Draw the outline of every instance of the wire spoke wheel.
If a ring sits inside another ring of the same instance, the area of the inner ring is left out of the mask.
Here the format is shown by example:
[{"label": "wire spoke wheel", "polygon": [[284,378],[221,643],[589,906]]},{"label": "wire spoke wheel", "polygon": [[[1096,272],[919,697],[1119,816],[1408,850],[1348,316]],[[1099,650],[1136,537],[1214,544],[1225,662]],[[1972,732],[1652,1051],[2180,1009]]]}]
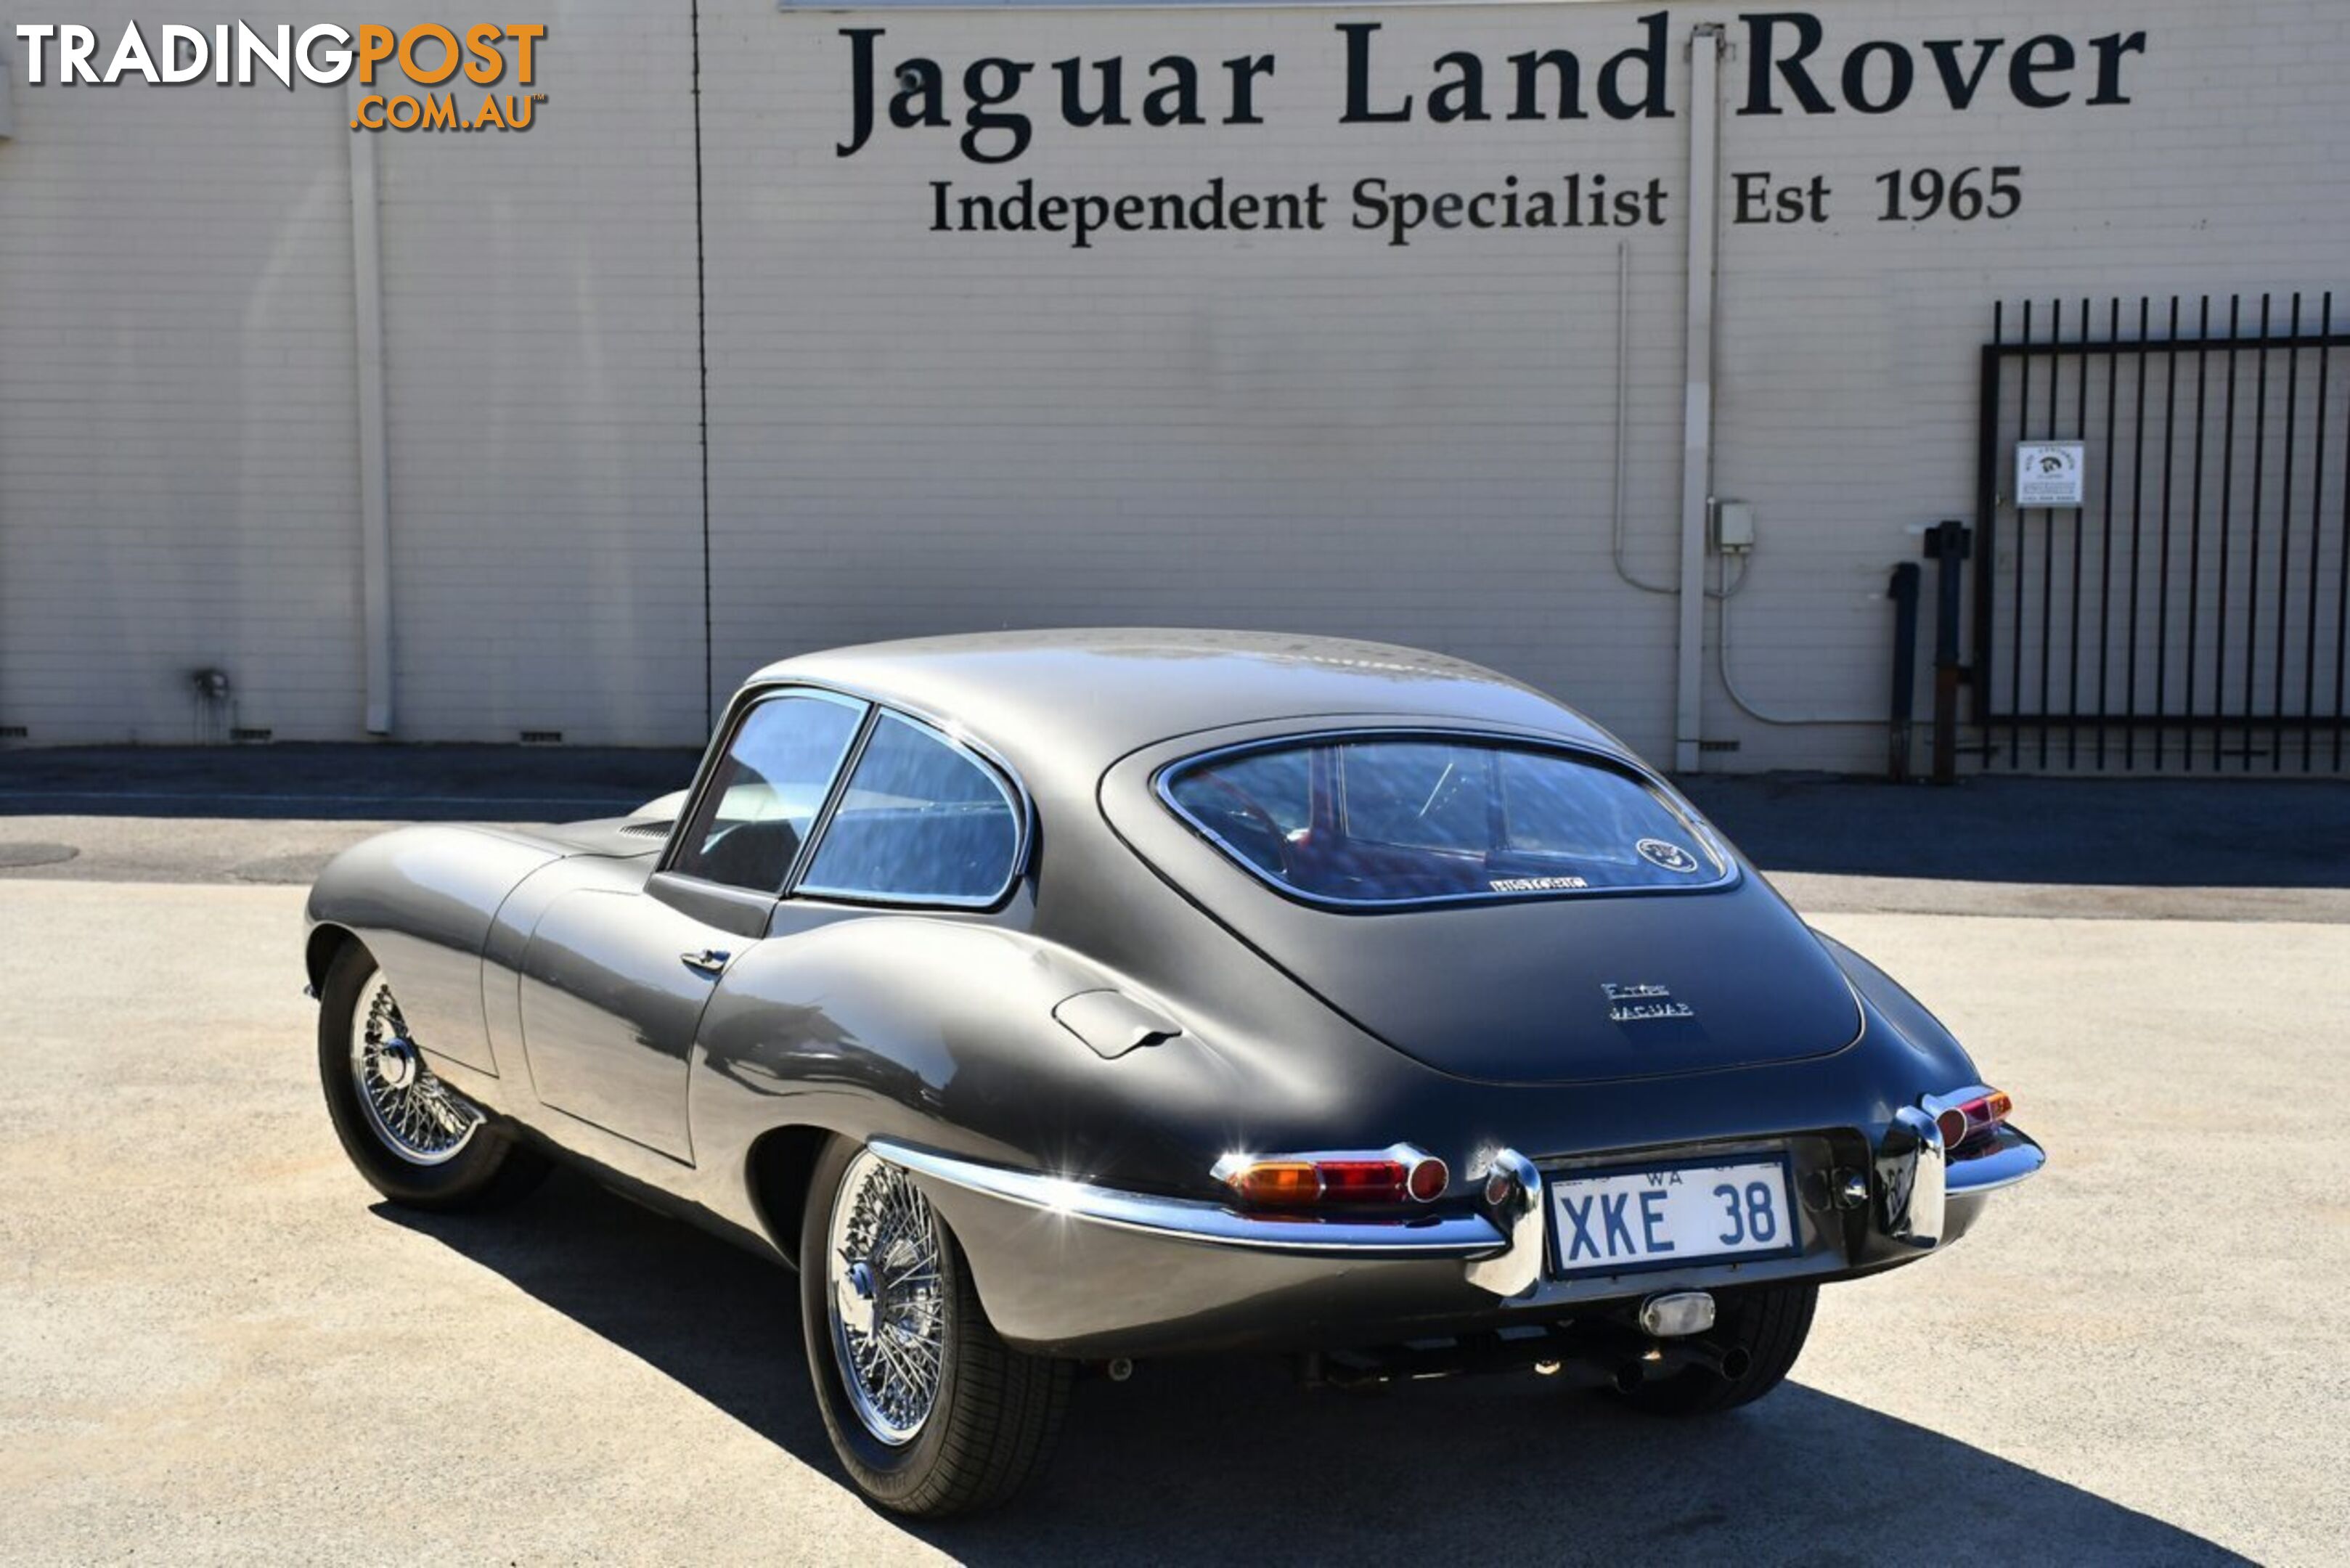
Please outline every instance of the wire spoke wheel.
[{"label": "wire spoke wheel", "polygon": [[947,1313],[941,1275],[942,1230],[931,1206],[904,1171],[868,1152],[859,1152],[846,1169],[833,1209],[826,1255],[827,1292],[834,1347],[847,1393],[860,1422],[874,1438],[895,1449],[918,1438],[940,1399],[947,1347]]},{"label": "wire spoke wheel", "polygon": [[485,1120],[481,1110],[443,1084],[428,1067],[410,1033],[386,979],[379,969],[359,986],[350,1026],[349,1064],[360,1107],[371,1130],[390,1152],[413,1166],[438,1166],[453,1158],[465,1148]]}]

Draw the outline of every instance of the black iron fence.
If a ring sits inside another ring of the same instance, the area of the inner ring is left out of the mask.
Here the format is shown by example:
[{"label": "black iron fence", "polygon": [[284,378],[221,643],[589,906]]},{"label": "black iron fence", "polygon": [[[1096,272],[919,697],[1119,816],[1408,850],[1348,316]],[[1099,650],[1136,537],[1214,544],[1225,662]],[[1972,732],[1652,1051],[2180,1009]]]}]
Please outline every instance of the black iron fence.
[{"label": "black iron fence", "polygon": [[2341,772],[2345,763],[2345,629],[2350,621],[2350,331],[2337,332],[2334,297],[2325,295],[2061,301],[1999,307],[1982,358],[1970,683],[1987,766],[2002,769]]}]

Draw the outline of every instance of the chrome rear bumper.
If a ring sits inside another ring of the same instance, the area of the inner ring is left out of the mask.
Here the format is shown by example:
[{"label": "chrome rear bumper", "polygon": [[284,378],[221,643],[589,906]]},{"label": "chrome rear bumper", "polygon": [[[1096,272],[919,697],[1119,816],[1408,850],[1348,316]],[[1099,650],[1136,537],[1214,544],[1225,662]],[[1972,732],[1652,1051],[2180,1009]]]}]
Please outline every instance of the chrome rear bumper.
[{"label": "chrome rear bumper", "polygon": [[[1490,1162],[1482,1211],[1378,1220],[1250,1217],[1212,1201],[1139,1193],[979,1162],[891,1140],[874,1140],[873,1153],[911,1172],[957,1234],[993,1325],[1014,1345],[1064,1355],[1141,1355],[1252,1344],[1341,1341],[1378,1327],[1573,1310],[1586,1303],[1677,1288],[1715,1288],[1847,1275],[1907,1261],[1957,1239],[1970,1224],[1985,1194],[2029,1177],[2045,1158],[2024,1134],[2003,1127],[1988,1150],[1950,1161],[1929,1116],[1903,1116],[1879,1146],[1867,1214],[1831,1208],[1807,1216],[1804,1254],[1765,1262],[1727,1262],[1646,1276],[1551,1279],[1544,1175],[1529,1158],[1505,1148]],[[1869,1234],[1866,1244],[1850,1244],[1845,1212]]]},{"label": "chrome rear bumper", "polygon": [[875,1140],[870,1147],[875,1154],[916,1174],[1021,1206],[1045,1219],[1071,1220],[1170,1241],[1305,1258],[1472,1260],[1502,1251],[1508,1240],[1496,1224],[1482,1216],[1418,1216],[1391,1222],[1253,1218],[1213,1202],[1124,1191],[1066,1179],[980,1164],[888,1140]]},{"label": "chrome rear bumper", "polygon": [[1878,1153],[1877,1176],[1881,1227],[1887,1237],[1925,1250],[1956,1240],[1970,1222],[1982,1197],[2027,1179],[2045,1165],[2045,1154],[2035,1141],[2012,1126],[1998,1126],[1985,1147],[1953,1152],[1945,1147],[1930,1106],[1903,1108],[1897,1113],[1895,1127]]},{"label": "chrome rear bumper", "polygon": [[1950,1196],[1981,1196],[2016,1184],[2036,1173],[2045,1163],[2045,1153],[2036,1142],[2018,1129],[2002,1126],[1997,1132],[1991,1147],[1978,1154],[1960,1154],[1946,1164],[1946,1189]]}]

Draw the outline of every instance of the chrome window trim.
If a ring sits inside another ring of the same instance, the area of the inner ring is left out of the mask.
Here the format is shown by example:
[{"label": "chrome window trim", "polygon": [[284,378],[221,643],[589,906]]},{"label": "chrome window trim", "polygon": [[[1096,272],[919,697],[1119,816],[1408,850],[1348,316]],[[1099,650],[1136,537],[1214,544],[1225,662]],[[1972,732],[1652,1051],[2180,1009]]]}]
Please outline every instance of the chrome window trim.
[{"label": "chrome window trim", "polygon": [[832,822],[880,721],[882,710],[869,702],[810,823],[809,829],[795,850],[777,894],[778,899],[787,898],[813,863],[816,849]]},{"label": "chrome window trim", "polygon": [[[1180,757],[1159,766],[1152,776],[1152,791],[1179,823],[1211,845],[1233,866],[1285,898],[1312,907],[1345,911],[1378,912],[1465,905],[1654,896],[1677,896],[1723,891],[1742,882],[1743,870],[1725,842],[1684,805],[1659,775],[1632,758],[1563,738],[1486,729],[1455,729],[1409,724],[1302,732],[1249,740]],[[1643,784],[1723,868],[1713,879],[1650,887],[1460,893],[1378,899],[1347,898],[1299,889],[1267,873],[1224,838],[1187,813],[1170,794],[1175,774],[1226,757],[1350,740],[1395,740],[1479,744],[1563,753],[1585,764],[1616,769]]]},{"label": "chrome window trim", "polygon": [[[876,706],[870,700],[812,683],[781,682],[739,692],[723,715],[654,868],[654,875],[665,874],[703,886],[772,898],[783,897],[783,888],[759,889],[717,880],[678,867],[684,842],[742,728],[754,711],[770,701],[795,696],[808,696],[847,707],[858,712],[858,723],[835,765],[816,817],[811,819],[810,839],[859,748]],[[807,844],[801,844],[783,886],[789,888],[791,876],[798,871]]]},{"label": "chrome window trim", "polygon": [[[1015,774],[975,743],[956,734],[946,726],[891,703],[835,692],[868,705],[868,716],[840,770],[785,884],[784,897],[875,908],[987,910],[1000,907],[1024,876],[1033,833],[1033,806]],[[998,792],[1012,815],[1015,836],[1005,877],[986,897],[898,894],[819,886],[805,880],[846,796],[850,783],[881,722],[891,717],[926,734],[972,763]]]}]

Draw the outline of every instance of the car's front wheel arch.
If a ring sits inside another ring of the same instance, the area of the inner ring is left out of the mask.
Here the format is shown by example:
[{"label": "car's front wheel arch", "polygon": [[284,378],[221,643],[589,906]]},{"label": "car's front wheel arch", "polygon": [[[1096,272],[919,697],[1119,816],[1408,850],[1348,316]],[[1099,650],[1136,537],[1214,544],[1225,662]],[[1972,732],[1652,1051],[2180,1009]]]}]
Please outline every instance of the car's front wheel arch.
[{"label": "car's front wheel arch", "polygon": [[515,1200],[533,1189],[547,1169],[544,1156],[517,1143],[477,1106],[439,1083],[398,1006],[390,981],[363,941],[354,939],[334,945],[318,987],[317,1064],[329,1120],[355,1168],[386,1199],[410,1208],[447,1210],[488,1207]]},{"label": "car's front wheel arch", "polygon": [[346,947],[359,945],[359,937],[347,927],[330,921],[318,923],[309,933],[305,949],[305,961],[307,981],[314,997],[322,995],[334,961]]}]

